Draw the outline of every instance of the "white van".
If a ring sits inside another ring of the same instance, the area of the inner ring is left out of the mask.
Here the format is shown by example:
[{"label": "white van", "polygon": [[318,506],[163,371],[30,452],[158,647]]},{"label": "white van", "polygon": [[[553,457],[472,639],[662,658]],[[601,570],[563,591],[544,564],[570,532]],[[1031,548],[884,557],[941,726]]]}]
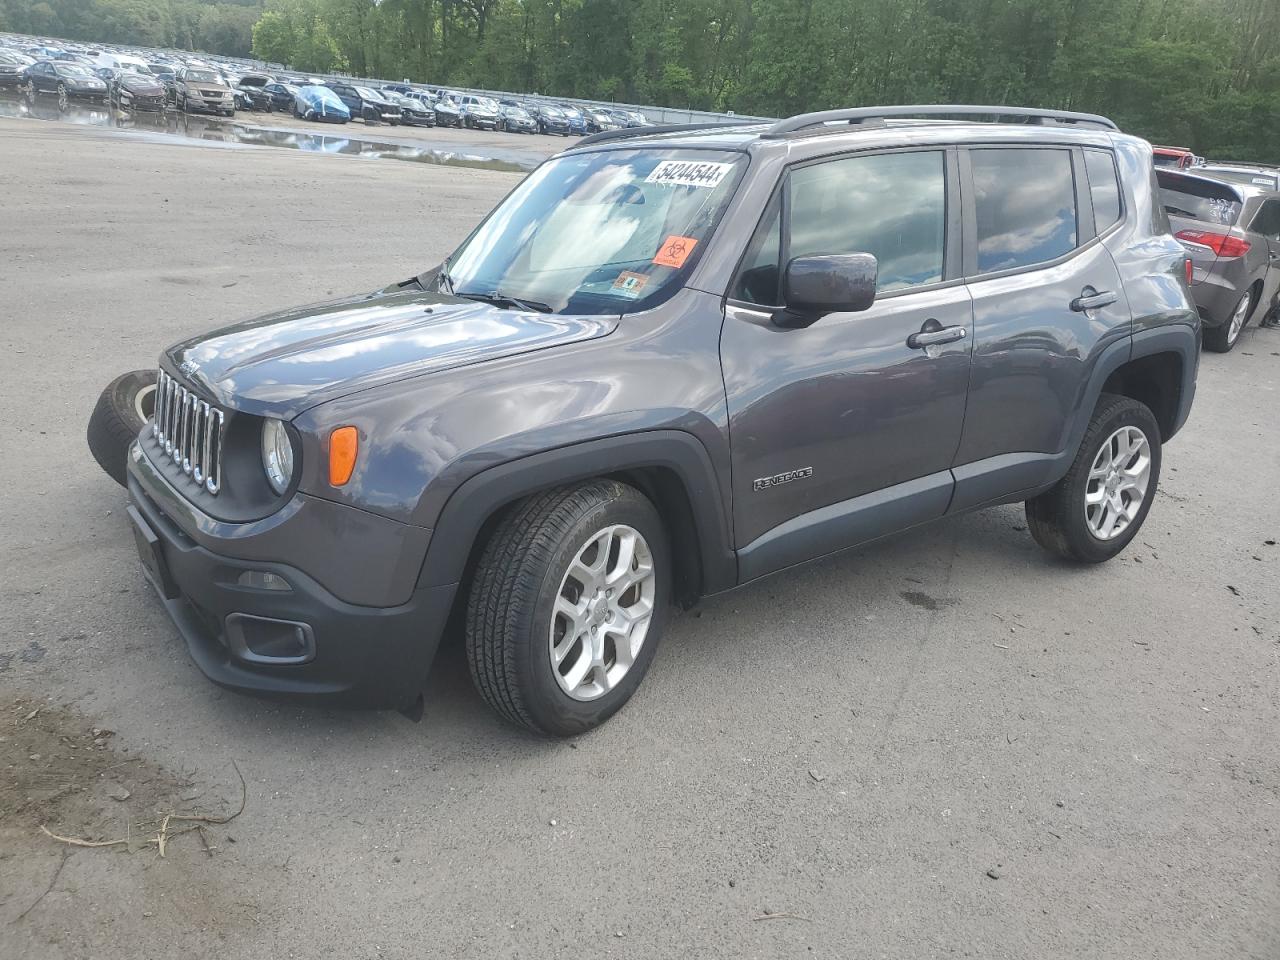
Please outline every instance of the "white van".
[{"label": "white van", "polygon": [[123,54],[99,53],[95,59],[96,66],[130,71],[149,76],[153,75],[146,61],[138,57]]}]

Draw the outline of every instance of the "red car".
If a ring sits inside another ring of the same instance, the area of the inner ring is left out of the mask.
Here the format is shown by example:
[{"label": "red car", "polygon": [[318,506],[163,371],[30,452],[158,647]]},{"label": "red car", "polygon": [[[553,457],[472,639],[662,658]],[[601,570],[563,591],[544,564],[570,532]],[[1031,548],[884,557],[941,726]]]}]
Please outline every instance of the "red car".
[{"label": "red car", "polygon": [[1181,169],[1191,167],[1197,159],[1196,155],[1189,149],[1180,147],[1160,146],[1153,146],[1153,152],[1154,156],[1153,161],[1156,167],[1176,168]]}]

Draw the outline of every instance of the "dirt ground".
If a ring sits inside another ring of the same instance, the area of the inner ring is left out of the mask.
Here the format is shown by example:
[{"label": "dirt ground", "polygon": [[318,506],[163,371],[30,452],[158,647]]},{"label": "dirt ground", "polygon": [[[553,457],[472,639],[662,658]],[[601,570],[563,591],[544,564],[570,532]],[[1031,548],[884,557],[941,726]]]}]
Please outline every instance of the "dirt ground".
[{"label": "dirt ground", "polygon": [[[676,618],[637,698],[603,729],[569,743],[536,740],[497,721],[473,692],[455,638],[448,638],[431,676],[424,720],[262,703],[218,690],[201,676],[139,571],[119,489],[89,459],[83,429],[99,388],[120,371],[152,365],[163,346],[218,324],[286,305],[384,285],[436,263],[519,178],[508,173],[121,136],[90,127],[0,119],[0,792],[0,956],[21,958],[260,957],[639,958],[941,957],[1202,960],[1280,958],[1280,432],[1280,332],[1249,329],[1232,355],[1204,355],[1192,422],[1166,449],[1159,496],[1143,531],[1120,560],[1092,569],[1061,565],[1034,547],[1017,506],[977,513],[713,599]],[[228,823],[173,820],[163,858],[154,841],[167,814],[229,817],[240,805],[244,776],[244,812]],[[40,826],[67,837],[130,840],[107,848],[73,847],[42,834]]]}]

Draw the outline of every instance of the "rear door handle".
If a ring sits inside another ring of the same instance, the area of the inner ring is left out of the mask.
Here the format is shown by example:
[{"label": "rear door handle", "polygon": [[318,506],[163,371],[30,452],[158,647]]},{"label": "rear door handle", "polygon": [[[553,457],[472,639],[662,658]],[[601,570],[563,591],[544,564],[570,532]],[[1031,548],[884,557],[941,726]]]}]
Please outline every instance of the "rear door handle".
[{"label": "rear door handle", "polygon": [[941,327],[937,326],[937,321],[926,321],[926,327],[933,325],[933,329],[923,329],[919,332],[911,334],[906,341],[908,347],[914,349],[921,349],[930,346],[953,342],[963,339],[967,336],[967,328],[963,326],[955,326]]},{"label": "rear door handle", "polygon": [[1070,301],[1070,309],[1076,312],[1084,312],[1089,310],[1103,307],[1115,303],[1118,299],[1118,294],[1109,291],[1098,292],[1091,287],[1086,287],[1080,296]]}]

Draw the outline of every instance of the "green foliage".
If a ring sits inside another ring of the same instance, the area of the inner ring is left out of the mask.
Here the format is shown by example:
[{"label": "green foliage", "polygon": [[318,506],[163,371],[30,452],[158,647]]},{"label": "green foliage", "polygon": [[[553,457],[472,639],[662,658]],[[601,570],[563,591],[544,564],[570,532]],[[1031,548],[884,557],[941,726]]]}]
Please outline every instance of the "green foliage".
[{"label": "green foliage", "polygon": [[17,32],[89,42],[116,43],[155,47],[172,47],[242,56],[250,56],[252,29],[262,10],[262,0],[220,0],[216,2],[201,0],[36,0],[0,0],[0,21],[5,29]]},{"label": "green foliage", "polygon": [[133,0],[0,0],[0,19],[9,29],[91,40],[161,43],[228,53],[254,55],[309,71],[348,70],[358,75],[769,115],[848,105],[913,102],[990,102],[1085,110],[1111,115],[1127,130],[1214,156],[1280,160],[1280,3],[1275,0],[265,0]]}]

